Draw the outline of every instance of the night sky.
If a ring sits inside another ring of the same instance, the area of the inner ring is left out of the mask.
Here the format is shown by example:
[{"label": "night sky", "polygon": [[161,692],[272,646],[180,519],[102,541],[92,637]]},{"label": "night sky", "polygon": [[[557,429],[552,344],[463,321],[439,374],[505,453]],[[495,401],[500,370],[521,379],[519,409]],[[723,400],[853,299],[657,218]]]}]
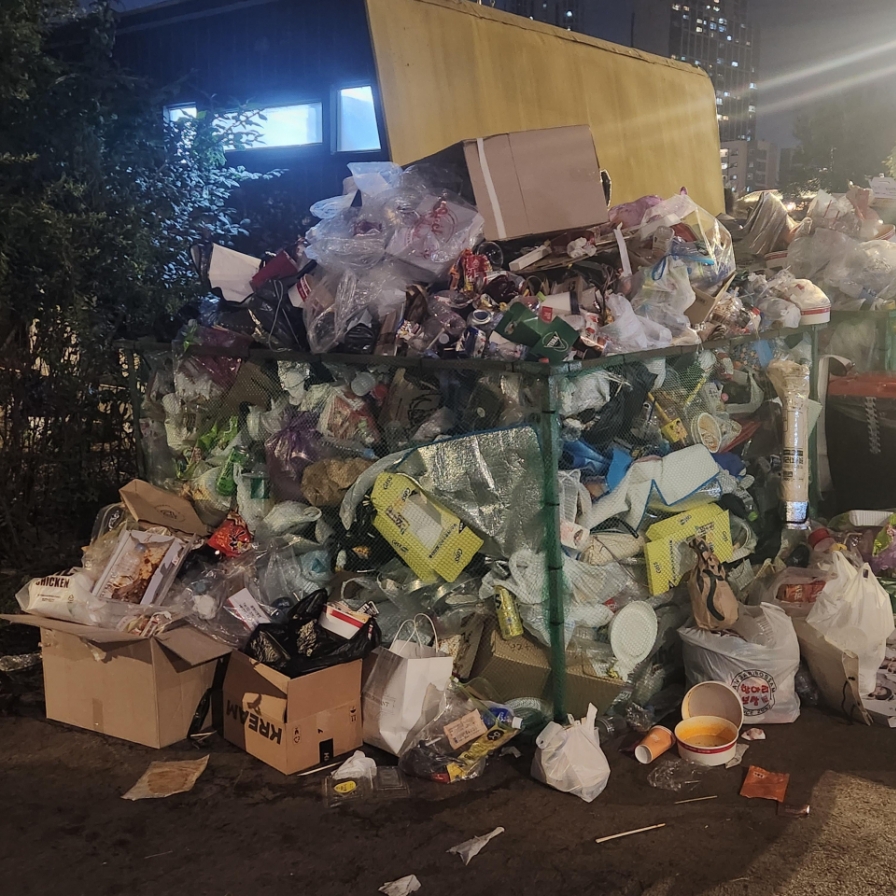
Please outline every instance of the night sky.
[{"label": "night sky", "polygon": [[761,29],[760,92],[758,103],[758,136],[775,142],[782,146],[794,145],[792,127],[795,114],[815,98],[835,93],[856,82],[874,85],[891,94],[896,84],[896,0],[751,0],[755,18]]}]

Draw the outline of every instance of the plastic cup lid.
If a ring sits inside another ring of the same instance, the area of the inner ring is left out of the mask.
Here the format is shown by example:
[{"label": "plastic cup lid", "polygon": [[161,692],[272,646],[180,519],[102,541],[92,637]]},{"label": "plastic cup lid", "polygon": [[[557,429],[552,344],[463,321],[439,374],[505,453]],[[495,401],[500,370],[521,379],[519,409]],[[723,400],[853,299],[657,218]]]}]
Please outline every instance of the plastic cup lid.
[{"label": "plastic cup lid", "polygon": [[729,686],[723,683],[710,681],[698,684],[689,690],[685,696],[681,708],[681,713],[683,720],[699,716],[712,716],[725,719],[736,725],[739,729],[743,723],[743,706],[740,696]]},{"label": "plastic cup lid", "polygon": [[636,664],[648,656],[655,643],[658,629],[656,613],[650,605],[644,602],[636,601],[627,605],[614,615],[609,627],[609,639],[612,650],[617,659]]}]

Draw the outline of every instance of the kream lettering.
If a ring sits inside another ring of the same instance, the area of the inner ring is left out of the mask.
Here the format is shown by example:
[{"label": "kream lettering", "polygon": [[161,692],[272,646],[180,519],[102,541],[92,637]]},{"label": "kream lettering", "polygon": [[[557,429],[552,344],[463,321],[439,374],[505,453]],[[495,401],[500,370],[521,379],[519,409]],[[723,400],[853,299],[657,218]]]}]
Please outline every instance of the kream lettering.
[{"label": "kream lettering", "polygon": [[228,700],[226,710],[227,715],[240,722],[242,726],[247,728],[251,731],[256,732],[262,737],[278,744],[282,742],[282,728],[261,718],[256,714],[245,709],[239,704],[234,703]]}]

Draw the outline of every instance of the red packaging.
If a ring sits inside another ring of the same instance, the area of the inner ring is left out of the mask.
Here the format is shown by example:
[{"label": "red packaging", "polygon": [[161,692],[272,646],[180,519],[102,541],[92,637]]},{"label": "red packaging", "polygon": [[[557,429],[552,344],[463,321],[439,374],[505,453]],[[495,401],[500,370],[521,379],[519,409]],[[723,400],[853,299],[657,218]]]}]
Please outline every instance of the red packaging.
[{"label": "red packaging", "polygon": [[229,557],[235,557],[249,550],[252,546],[252,536],[243,519],[239,514],[231,512],[222,523],[208,539],[208,546],[220,551]]}]

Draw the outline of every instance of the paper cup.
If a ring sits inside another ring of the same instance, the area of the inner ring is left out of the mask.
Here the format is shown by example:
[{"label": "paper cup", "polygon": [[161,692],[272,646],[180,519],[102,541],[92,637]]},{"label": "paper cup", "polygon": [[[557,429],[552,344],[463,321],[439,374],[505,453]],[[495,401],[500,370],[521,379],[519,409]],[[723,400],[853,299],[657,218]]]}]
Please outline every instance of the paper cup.
[{"label": "paper cup", "polygon": [[671,730],[662,726],[654,726],[640,743],[635,747],[635,757],[641,764],[649,764],[672,747],[675,742],[675,738]]}]

